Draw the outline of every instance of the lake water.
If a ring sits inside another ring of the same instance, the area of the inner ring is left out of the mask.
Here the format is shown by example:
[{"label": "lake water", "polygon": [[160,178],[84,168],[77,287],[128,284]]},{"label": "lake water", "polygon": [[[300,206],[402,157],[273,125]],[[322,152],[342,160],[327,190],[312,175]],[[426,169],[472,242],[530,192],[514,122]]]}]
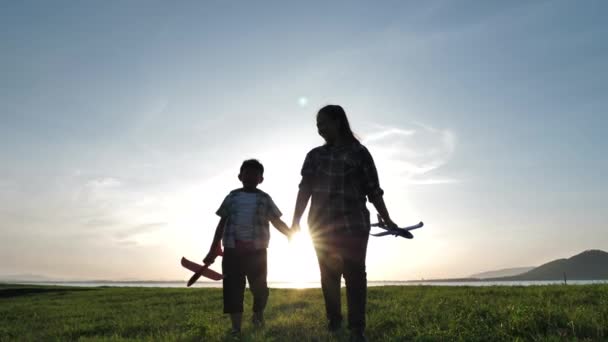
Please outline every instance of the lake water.
[{"label": "lake water", "polygon": [[[556,281],[457,281],[453,282],[445,281],[436,282],[424,281],[368,281],[368,286],[372,287],[377,286],[417,286],[421,285],[428,286],[527,286],[550,285],[562,285],[563,281],[554,280]],[[106,281],[96,282],[19,282],[19,284],[46,285],[89,287],[99,287],[103,286],[110,287],[138,287],[171,288],[186,288],[186,281],[176,281],[156,282],[152,281],[136,282],[114,282]],[[320,288],[320,282],[293,283],[287,282],[268,282],[269,288]],[[608,284],[608,280],[571,280],[566,284],[571,285]],[[214,282],[199,281],[191,287],[200,288],[221,288],[222,281]]]}]

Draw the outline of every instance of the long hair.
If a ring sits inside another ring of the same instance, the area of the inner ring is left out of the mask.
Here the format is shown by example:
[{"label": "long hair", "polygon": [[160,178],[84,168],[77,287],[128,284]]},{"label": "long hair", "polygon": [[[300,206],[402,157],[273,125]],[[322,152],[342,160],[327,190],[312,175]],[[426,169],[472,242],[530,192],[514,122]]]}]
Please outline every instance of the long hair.
[{"label": "long hair", "polygon": [[347,139],[358,143],[359,141],[351,129],[348,119],[344,110],[341,106],[337,105],[326,105],[319,110],[317,116],[324,115],[333,121],[337,121],[340,134]]}]

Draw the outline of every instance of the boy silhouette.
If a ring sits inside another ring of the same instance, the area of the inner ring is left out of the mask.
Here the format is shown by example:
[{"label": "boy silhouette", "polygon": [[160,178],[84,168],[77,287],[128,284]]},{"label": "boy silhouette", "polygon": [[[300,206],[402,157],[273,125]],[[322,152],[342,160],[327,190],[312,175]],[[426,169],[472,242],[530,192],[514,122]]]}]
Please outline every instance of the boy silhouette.
[{"label": "boy silhouette", "polygon": [[266,305],[269,293],[267,285],[267,249],[270,237],[269,222],[279,231],[289,237],[291,232],[286,223],[279,218],[282,214],[268,194],[256,187],[263,181],[264,166],[257,160],[249,159],[242,163],[238,177],[243,186],[230,192],[225,198],[216,213],[220,218],[210,250],[203,262],[210,265],[221,252],[220,241],[222,241],[224,248],[222,261],[224,313],[230,314],[232,326],[231,335],[240,335],[243,309],[243,303],[246,277],[249,282],[251,292],[253,296],[253,309],[252,322],[254,326],[261,327],[264,323],[263,313]]}]

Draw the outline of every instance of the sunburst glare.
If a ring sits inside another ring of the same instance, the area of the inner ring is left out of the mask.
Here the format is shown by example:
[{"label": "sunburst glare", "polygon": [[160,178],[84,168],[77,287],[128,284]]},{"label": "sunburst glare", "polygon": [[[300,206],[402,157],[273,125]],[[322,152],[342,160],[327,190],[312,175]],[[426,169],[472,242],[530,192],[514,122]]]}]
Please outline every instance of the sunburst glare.
[{"label": "sunburst glare", "polygon": [[269,252],[277,257],[269,257],[269,271],[275,275],[273,278],[283,282],[291,283],[291,287],[310,287],[305,284],[319,281],[319,273],[316,255],[314,249],[307,227],[303,227],[301,231],[293,235],[290,243],[276,244]]}]

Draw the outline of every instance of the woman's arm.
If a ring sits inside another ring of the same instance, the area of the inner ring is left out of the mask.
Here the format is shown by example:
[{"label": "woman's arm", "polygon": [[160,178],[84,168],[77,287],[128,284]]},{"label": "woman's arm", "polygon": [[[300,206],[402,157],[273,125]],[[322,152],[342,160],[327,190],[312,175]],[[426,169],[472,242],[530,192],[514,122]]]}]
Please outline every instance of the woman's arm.
[{"label": "woman's arm", "polygon": [[389,228],[396,228],[397,224],[392,221],[389,214],[385,204],[382,196],[381,195],[370,199],[371,202],[374,206],[381,217],[382,219]]},{"label": "woman's arm", "polygon": [[296,201],[292,223],[292,231],[295,233],[300,230],[300,220],[307,206],[309,200],[312,194],[312,188],[316,171],[316,163],[315,150],[310,151],[306,156],[301,171],[302,178],[300,183]]},{"label": "woman's arm", "polygon": [[292,224],[292,232],[296,232],[300,230],[300,221],[303,214],[307,206],[309,200],[311,196],[311,191],[305,188],[301,187],[297,195]]},{"label": "woman's arm", "polygon": [[372,203],[383,220],[389,227],[395,228],[397,226],[392,220],[386,207],[383,197],[384,192],[380,186],[378,174],[373,158],[367,149],[363,147],[362,168],[364,178],[363,182],[368,199]]}]

